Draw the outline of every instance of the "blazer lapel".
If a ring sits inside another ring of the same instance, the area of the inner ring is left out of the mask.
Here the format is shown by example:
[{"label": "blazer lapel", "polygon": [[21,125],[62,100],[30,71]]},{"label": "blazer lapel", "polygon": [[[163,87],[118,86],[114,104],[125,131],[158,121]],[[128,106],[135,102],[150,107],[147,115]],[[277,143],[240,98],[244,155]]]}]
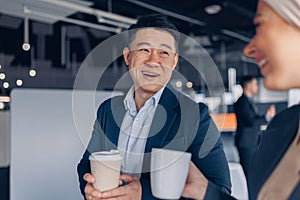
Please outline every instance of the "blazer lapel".
[{"label": "blazer lapel", "polygon": [[[144,154],[142,172],[150,172],[150,170],[151,152],[152,148],[162,148],[167,136],[169,134],[178,114],[175,109],[178,105],[178,101],[176,95],[171,90],[166,87],[161,97],[153,119],[146,145]],[[149,178],[149,173],[146,173],[142,175],[142,177],[147,178]]]},{"label": "blazer lapel", "polygon": [[114,147],[114,149],[117,147],[120,130],[124,116],[126,111],[123,104],[123,98],[119,97],[115,98],[114,97],[111,101],[110,108],[108,108],[107,118],[105,129],[105,134],[109,140],[110,141],[106,141],[106,147],[110,148]]},{"label": "blazer lapel", "polygon": [[[152,147],[162,147],[167,135],[168,135],[177,116],[175,109],[178,106],[177,93],[172,91],[166,87],[161,97],[156,110],[149,133],[149,134],[145,149],[145,153],[151,152]],[[106,119],[104,132],[109,141],[106,141],[105,148],[107,148],[107,145],[110,147],[113,145],[117,146],[118,142],[119,134],[120,130],[123,120],[126,111],[123,104],[123,98],[118,97],[116,98],[112,98],[110,106],[111,106],[108,110]],[[111,144],[106,144],[108,143],[113,143]]]},{"label": "blazer lapel", "polygon": [[155,113],[149,133],[148,139],[146,144],[145,153],[151,152],[152,147],[162,147],[167,135],[168,135],[178,114],[175,110],[175,109],[178,105],[178,101],[176,96],[175,93],[168,88],[166,87],[161,97]]}]

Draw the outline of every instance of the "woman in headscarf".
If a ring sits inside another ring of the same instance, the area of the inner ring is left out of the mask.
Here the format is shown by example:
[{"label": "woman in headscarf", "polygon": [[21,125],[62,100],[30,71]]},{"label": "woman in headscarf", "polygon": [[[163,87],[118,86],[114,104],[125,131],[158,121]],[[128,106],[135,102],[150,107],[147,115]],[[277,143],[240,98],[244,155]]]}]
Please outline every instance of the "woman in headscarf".
[{"label": "woman in headscarf", "polygon": [[[287,90],[293,88],[300,88],[300,0],[259,0],[256,14],[254,19],[254,23],[256,27],[256,33],[253,39],[244,49],[244,55],[255,59],[260,68],[260,71],[264,78],[264,85],[268,88],[274,90]],[[258,199],[262,200],[281,199],[300,200],[300,130],[299,125],[300,105],[296,105],[281,112],[275,116],[269,125],[267,130],[261,137],[259,146],[251,167],[249,174],[248,187],[250,200]],[[205,177],[191,165],[187,184],[182,196],[198,199],[226,199],[231,198],[209,185],[207,187]]]}]

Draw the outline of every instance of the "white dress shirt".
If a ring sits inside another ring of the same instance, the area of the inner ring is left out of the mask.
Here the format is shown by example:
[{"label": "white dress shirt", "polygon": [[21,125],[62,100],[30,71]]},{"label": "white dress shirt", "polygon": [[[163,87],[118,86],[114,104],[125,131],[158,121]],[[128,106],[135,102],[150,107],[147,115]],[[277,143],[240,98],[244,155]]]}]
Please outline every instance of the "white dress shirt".
[{"label": "white dress shirt", "polygon": [[132,174],[138,177],[140,177],[143,161],[144,152],[148,136],[152,122],[156,109],[164,88],[160,90],[145,102],[144,106],[140,108],[139,112],[137,112],[136,105],[134,99],[134,87],[132,87],[127,94],[124,100],[124,104],[126,112],[122,123],[118,140],[118,149],[121,153],[123,157],[121,169],[123,173]]}]

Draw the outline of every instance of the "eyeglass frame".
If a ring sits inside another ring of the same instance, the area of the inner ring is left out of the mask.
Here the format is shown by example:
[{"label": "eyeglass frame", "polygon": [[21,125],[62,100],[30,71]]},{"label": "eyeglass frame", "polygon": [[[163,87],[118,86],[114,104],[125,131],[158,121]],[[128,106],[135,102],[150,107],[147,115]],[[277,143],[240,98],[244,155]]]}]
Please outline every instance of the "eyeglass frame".
[{"label": "eyeglass frame", "polygon": [[[169,59],[176,56],[177,52],[173,52],[165,49],[162,49],[150,47],[142,47],[144,48],[139,48],[132,50],[128,50],[131,52],[135,52],[139,54],[141,56],[145,56],[150,57],[150,56],[153,52],[155,50],[160,58],[165,60],[169,58]],[[163,55],[168,55],[166,56]],[[168,54],[165,54],[166,53]]]}]

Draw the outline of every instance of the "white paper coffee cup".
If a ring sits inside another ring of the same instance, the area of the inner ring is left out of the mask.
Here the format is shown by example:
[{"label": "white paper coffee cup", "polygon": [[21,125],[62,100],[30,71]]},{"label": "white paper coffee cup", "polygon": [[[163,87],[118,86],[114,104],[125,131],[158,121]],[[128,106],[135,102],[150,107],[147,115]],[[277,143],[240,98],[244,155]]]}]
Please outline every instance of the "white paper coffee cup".
[{"label": "white paper coffee cup", "polygon": [[122,157],[119,151],[117,150],[113,150],[109,151],[104,151],[92,153],[89,157],[91,168],[91,172],[94,177],[95,177],[96,181],[93,185],[95,189],[96,189],[102,192],[108,190],[118,187]]},{"label": "white paper coffee cup", "polygon": [[184,186],[186,182],[188,172],[191,158],[191,154],[186,152],[177,151],[164,149],[153,148],[151,154],[151,176],[150,174],[151,182],[151,188],[153,196],[162,199],[179,199],[183,191]]}]

